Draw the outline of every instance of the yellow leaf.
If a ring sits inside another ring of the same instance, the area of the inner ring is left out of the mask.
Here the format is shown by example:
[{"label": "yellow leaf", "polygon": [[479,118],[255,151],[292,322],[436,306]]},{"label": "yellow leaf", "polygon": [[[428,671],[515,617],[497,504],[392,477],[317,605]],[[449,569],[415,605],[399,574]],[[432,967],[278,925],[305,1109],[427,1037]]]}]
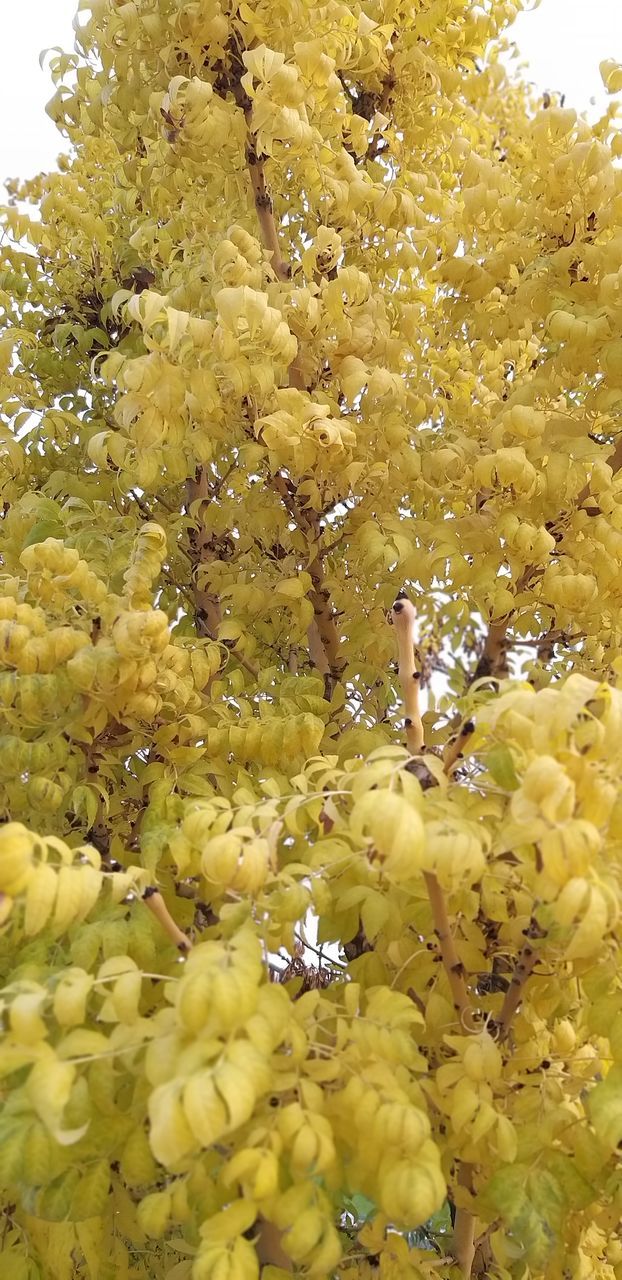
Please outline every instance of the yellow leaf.
[{"label": "yellow leaf", "polygon": [[604,86],[608,93],[614,93],[622,90],[622,65],[611,59],[607,59],[600,62],[599,67]]}]

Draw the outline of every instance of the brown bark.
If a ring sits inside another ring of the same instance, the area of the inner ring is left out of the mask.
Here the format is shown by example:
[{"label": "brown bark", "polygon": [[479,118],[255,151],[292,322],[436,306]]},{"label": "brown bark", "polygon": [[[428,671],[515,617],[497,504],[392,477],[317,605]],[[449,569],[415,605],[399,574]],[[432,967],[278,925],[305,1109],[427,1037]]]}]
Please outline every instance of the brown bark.
[{"label": "brown bark", "polygon": [[507,677],[508,669],[507,652],[508,648],[507,631],[507,622],[501,623],[490,623],[486,637],[483,650],[469,684],[486,677],[501,679]]}]

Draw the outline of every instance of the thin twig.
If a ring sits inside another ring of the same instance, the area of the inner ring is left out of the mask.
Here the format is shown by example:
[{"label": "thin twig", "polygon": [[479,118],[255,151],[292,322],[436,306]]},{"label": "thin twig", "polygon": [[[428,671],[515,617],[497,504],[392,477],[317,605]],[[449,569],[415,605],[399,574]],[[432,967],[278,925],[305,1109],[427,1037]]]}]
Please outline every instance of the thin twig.
[{"label": "thin twig", "polygon": [[464,967],[457,953],[447,911],[445,896],[436,876],[430,872],[423,873],[433,916],[436,936],[438,940],[441,957],[449,984],[455,1009],[459,1016],[462,1027],[468,1031],[476,1030],[476,1021],[467,988]]},{"label": "thin twig", "polygon": [[443,752],[443,766],[445,774],[449,775],[455,764],[462,758],[464,747],[474,732],[475,728],[475,724],[473,720],[468,720],[463,723],[458,732],[449,742],[446,746]]},{"label": "thin twig", "polygon": [[172,917],[160,892],[156,887],[151,886],[144,891],[142,897],[145,904],[157,920],[165,932],[181,952],[186,952],[192,948],[192,943],[186,934],[181,931]]},{"label": "thin twig", "polygon": [[[431,907],[436,935],[454,1006],[463,1029],[468,1032],[477,1030],[475,1013],[469,995],[464,967],[457,952],[448,914],[445,896],[436,874],[424,871],[423,876]],[[399,676],[402,686],[407,717],[408,746],[413,755],[421,755],[424,747],[424,736],[418,701],[421,673],[413,670],[414,628],[415,615],[413,603],[403,596],[395,600],[390,616],[391,623],[397,628],[399,657]],[[475,1219],[468,1209],[457,1208],[453,1233],[452,1250],[464,1278],[471,1276],[474,1253]],[[460,1160],[458,1172],[458,1185],[471,1188],[472,1168],[469,1163]],[[474,730],[470,721],[464,727],[467,736]]]},{"label": "thin twig", "polygon": [[298,932],[294,931],[294,935],[299,942],[307,949],[311,951],[319,957],[321,962],[332,965],[342,970],[347,969],[347,965],[343,962],[332,958],[323,956],[323,950],[315,947],[311,944]]},{"label": "thin twig", "polygon": [[537,953],[530,941],[526,941],[518,957],[515,969],[505,996],[496,1027],[499,1040],[505,1039],[508,1033],[512,1019],[521,1002],[525,985],[534,967],[537,957]]}]

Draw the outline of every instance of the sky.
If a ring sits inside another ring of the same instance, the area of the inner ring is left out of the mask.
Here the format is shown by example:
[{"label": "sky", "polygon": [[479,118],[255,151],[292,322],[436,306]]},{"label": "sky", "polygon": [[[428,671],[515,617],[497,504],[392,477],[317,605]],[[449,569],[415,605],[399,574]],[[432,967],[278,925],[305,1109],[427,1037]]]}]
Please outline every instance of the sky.
[{"label": "sky", "polygon": [[[53,166],[57,155],[64,147],[44,108],[53,91],[47,70],[39,67],[39,54],[45,47],[58,46],[69,52],[73,46],[72,20],[79,0],[22,0],[10,4],[4,0],[1,22],[0,75],[0,181],[7,177],[26,177]],[[607,56],[622,63],[622,0],[542,0],[539,8],[519,16],[512,33],[531,68],[530,78],[543,90],[566,92],[567,104],[590,111],[590,99],[596,98],[601,107],[605,101],[598,65]]]}]

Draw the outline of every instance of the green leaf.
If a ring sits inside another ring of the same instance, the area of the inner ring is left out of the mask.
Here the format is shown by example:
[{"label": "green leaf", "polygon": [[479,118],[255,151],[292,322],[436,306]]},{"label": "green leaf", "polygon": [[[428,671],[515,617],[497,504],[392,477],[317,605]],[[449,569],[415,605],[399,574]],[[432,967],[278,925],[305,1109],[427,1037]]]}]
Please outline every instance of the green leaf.
[{"label": "green leaf", "polygon": [[362,1193],[356,1193],[344,1197],[344,1207],[347,1212],[351,1213],[357,1222],[364,1222],[374,1217],[377,1211],[377,1207],[374,1201],[370,1199]]},{"label": "green leaf", "polygon": [[546,1161],[547,1170],[553,1176],[561,1190],[566,1204],[572,1209],[585,1209],[595,1198],[595,1188],[582,1174],[577,1167],[577,1163],[574,1157],[557,1151],[551,1151],[548,1155]]},{"label": "green leaf", "polygon": [[110,1187],[110,1170],[108,1160],[103,1159],[92,1163],[82,1174],[73,1194],[70,1215],[72,1221],[81,1221],[96,1217],[102,1213],[107,1203]]},{"label": "green leaf", "polygon": [[45,519],[36,522],[31,528],[22,545],[22,551],[28,547],[45,541],[49,537],[62,539],[64,535],[65,531],[63,527],[58,520],[53,520]]},{"label": "green leaf", "polygon": [[97,816],[99,805],[99,798],[95,790],[91,787],[84,785],[80,785],[73,790],[72,797],[72,805],[74,813],[79,817],[84,816],[88,825],[89,829],[93,827]]},{"label": "green leaf", "polygon": [[56,1178],[42,1191],[37,1201],[37,1216],[46,1221],[59,1222],[65,1220],[69,1217],[74,1194],[80,1179],[80,1172],[76,1169],[72,1169]]},{"label": "green leaf", "polygon": [[492,1178],[485,1189],[482,1198],[485,1205],[501,1216],[516,1238],[520,1240],[529,1261],[535,1267],[543,1267],[554,1251],[562,1230],[567,1203],[559,1183],[555,1177],[545,1170],[533,1170],[523,1164],[501,1168]]},{"label": "green leaf", "polygon": [[487,767],[495,782],[505,790],[510,791],[516,790],[520,784],[515,769],[513,757],[509,748],[502,743],[493,747],[486,756]]},{"label": "green leaf", "polygon": [[615,1065],[609,1072],[605,1080],[596,1085],[588,1095],[587,1108],[590,1118],[597,1135],[605,1147],[614,1151],[622,1140],[622,1066]]},{"label": "green leaf", "polygon": [[442,1208],[435,1213],[428,1223],[424,1224],[432,1235],[444,1234],[452,1230],[451,1216],[449,1202],[446,1201]]}]

